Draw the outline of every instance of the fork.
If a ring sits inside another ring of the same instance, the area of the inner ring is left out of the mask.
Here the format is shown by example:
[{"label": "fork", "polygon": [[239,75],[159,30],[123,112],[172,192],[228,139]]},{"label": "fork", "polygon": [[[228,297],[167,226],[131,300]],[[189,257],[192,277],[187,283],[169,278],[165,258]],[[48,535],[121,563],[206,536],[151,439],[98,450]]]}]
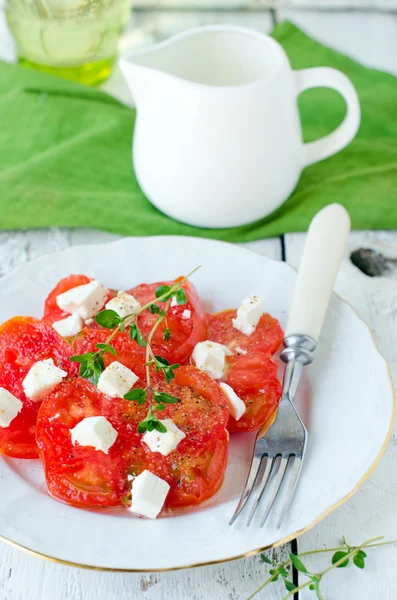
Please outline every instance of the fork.
[{"label": "fork", "polygon": [[260,523],[261,528],[266,521],[279,496],[285,491],[285,497],[280,500],[280,509],[277,528],[281,526],[295,492],[303,463],[307,441],[307,431],[293,403],[304,367],[312,362],[313,358],[312,354],[316,348],[336,277],[343,255],[350,228],[350,219],[346,210],[339,204],[332,204],[321,210],[312,220],[307,235],[286,327],[284,343],[285,348],[281,354],[281,358],[286,364],[284,375],[282,395],[275,419],[271,425],[265,424],[257,435],[250,468],[244,488],[236,509],[229,523],[231,525],[238,517],[252,496],[253,502],[246,526],[249,526],[267,490],[268,492]]}]

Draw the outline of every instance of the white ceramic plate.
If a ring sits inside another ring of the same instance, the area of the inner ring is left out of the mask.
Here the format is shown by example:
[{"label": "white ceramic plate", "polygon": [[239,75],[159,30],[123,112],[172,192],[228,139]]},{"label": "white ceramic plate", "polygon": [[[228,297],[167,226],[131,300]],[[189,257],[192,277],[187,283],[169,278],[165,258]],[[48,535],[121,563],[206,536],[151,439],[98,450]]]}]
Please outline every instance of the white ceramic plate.
[{"label": "white ceramic plate", "polygon": [[[379,460],[390,436],[394,412],[394,397],[387,364],[377,350],[368,327],[347,303],[333,296],[319,346],[300,388],[299,406],[309,429],[307,454],[296,495],[281,530],[276,528],[277,509],[265,528],[260,529],[255,521],[248,530],[245,518],[239,519],[231,528],[228,524],[246,476],[254,437],[250,434],[232,435],[229,462],[224,484],[219,494],[205,506],[187,513],[151,521],[135,518],[126,511],[90,511],[73,508],[51,499],[47,493],[40,462],[0,458],[0,536],[5,541],[44,557],[88,567],[134,571],[172,569],[233,559],[286,541],[303,532],[341,503],[356,490]],[[61,277],[80,272],[95,277],[111,288],[126,288],[144,281],[158,281],[184,274],[201,264],[193,280],[209,310],[215,310],[237,306],[245,296],[256,293],[263,297],[268,311],[285,323],[295,279],[295,271],[285,263],[277,262],[232,245],[201,239],[177,237],[127,238],[108,244],[76,247],[40,258],[16,269],[2,280],[0,294],[0,321],[5,320],[17,314],[41,316],[45,296]]]}]

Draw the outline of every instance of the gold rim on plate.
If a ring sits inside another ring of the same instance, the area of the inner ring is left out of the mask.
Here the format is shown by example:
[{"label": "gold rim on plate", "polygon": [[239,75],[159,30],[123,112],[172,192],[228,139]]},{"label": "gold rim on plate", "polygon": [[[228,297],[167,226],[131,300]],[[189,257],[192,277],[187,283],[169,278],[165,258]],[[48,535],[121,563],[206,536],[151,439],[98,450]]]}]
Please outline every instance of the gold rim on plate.
[{"label": "gold rim on plate", "polygon": [[[385,362],[389,378],[393,401],[393,407],[390,425],[386,438],[378,455],[368,470],[365,474],[349,493],[325,511],[310,524],[294,533],[272,544],[241,554],[223,559],[197,563],[183,566],[157,569],[139,569],[123,568],[105,567],[83,564],[57,558],[38,552],[11,540],[4,536],[0,535],[0,540],[10,546],[35,557],[59,564],[95,571],[129,573],[156,573],[177,571],[199,567],[215,565],[253,556],[266,550],[276,548],[291,541],[307,532],[338,508],[354,495],[379,463],[388,445],[393,431],[396,413],[396,396],[392,379],[390,366],[388,362],[380,351],[372,331],[369,326],[350,303],[345,300],[337,293],[333,292],[334,295],[351,308],[356,315],[369,331],[375,349]],[[291,268],[296,271],[298,270],[290,264],[283,262]]]}]

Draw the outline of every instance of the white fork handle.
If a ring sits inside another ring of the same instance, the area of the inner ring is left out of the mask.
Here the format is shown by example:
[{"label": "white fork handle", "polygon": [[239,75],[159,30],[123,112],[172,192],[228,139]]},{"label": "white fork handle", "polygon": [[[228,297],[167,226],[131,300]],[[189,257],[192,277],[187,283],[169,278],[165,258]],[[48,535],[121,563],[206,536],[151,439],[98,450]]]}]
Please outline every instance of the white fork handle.
[{"label": "white fork handle", "polygon": [[297,278],[285,333],[285,337],[292,335],[306,335],[318,341],[338,270],[343,256],[350,227],[350,217],[346,210],[339,204],[332,204],[321,210],[313,219],[309,227]]}]

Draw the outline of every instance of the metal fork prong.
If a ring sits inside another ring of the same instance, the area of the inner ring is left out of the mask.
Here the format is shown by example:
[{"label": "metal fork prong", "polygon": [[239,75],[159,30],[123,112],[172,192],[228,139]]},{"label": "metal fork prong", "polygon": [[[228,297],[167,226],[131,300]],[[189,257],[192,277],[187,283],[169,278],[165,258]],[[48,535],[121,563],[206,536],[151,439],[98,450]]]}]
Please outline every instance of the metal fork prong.
[{"label": "metal fork prong", "polygon": [[260,527],[262,527],[266,521],[276,499],[278,493],[282,484],[283,479],[288,465],[289,456],[281,455],[279,466],[273,480],[272,484],[272,490],[267,504],[261,520]]},{"label": "metal fork prong", "polygon": [[277,524],[277,528],[280,528],[295,492],[302,465],[302,458],[295,455],[293,465],[291,471],[289,475],[290,479],[287,490],[286,495],[286,499],[281,511]]},{"label": "metal fork prong", "polygon": [[[255,500],[251,509],[247,522],[247,526],[249,526],[251,522],[257,507],[262,497],[263,493],[268,481],[274,462],[274,457],[270,457],[266,456],[265,468],[260,475],[260,480],[258,483],[258,488]],[[259,480],[259,475],[257,479]]]},{"label": "metal fork prong", "polygon": [[232,525],[239,515],[243,509],[250,495],[258,473],[262,459],[262,456],[254,455],[244,488],[237,506],[235,511],[232,517],[229,522],[229,525]]}]

